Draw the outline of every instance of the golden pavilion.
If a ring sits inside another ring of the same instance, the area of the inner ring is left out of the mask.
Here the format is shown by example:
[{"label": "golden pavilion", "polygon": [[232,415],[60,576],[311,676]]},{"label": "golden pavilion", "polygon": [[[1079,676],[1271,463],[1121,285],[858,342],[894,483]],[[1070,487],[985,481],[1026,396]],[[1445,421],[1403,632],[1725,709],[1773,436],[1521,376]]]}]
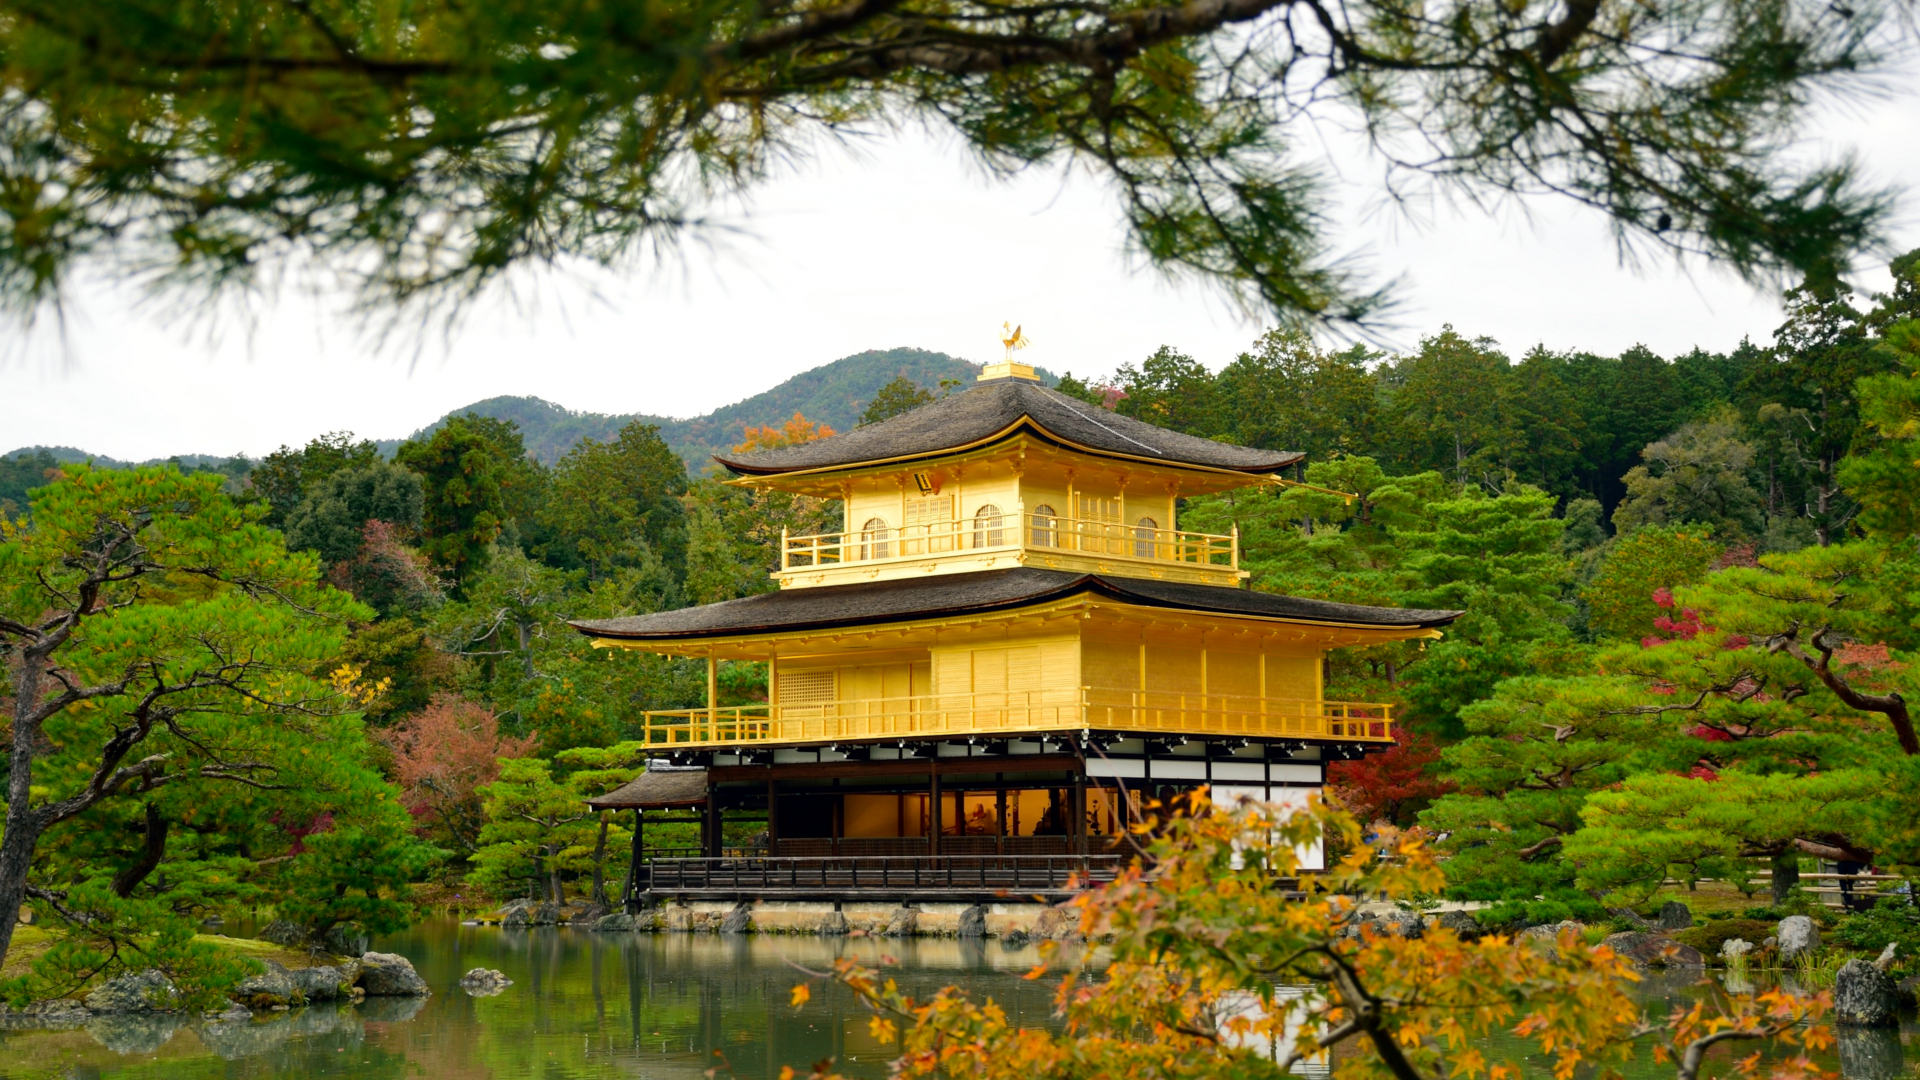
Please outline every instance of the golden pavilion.
[{"label": "golden pavilion", "polygon": [[[637,895],[815,897],[878,889],[909,897],[1054,892],[1112,859],[1144,804],[1210,784],[1215,797],[1297,802],[1322,788],[1325,764],[1392,744],[1392,715],[1387,705],[1325,700],[1322,679],[1328,649],[1435,636],[1460,613],[1354,606],[1250,591],[1236,537],[1179,530],[1175,514],[1183,498],[1272,483],[1303,455],[1235,446],[1175,433],[1048,390],[1024,363],[989,364],[973,387],[888,420],[815,442],[716,458],[741,485],[839,500],[845,517],[838,533],[782,537],[776,591],[700,607],[573,624],[600,646],[705,660],[709,693],[706,708],[646,714],[643,739],[659,748],[648,773],[592,804],[700,823],[700,851],[643,850],[638,830],[631,900]],[[720,661],[764,662],[768,673],[766,704],[719,707],[715,702]]]}]

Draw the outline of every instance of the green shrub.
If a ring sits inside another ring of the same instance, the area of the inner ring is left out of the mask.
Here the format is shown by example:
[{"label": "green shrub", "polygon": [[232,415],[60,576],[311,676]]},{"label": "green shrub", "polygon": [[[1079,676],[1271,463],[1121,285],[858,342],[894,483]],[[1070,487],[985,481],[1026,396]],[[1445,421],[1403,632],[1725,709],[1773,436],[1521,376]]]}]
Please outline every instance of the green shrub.
[{"label": "green shrub", "polygon": [[1714,919],[1704,925],[1677,932],[1671,936],[1678,942],[1693,947],[1709,958],[1717,957],[1724,942],[1736,938],[1748,941],[1757,948],[1776,931],[1774,923],[1751,918]]},{"label": "green shrub", "polygon": [[1920,954],[1920,908],[1900,898],[1887,898],[1866,912],[1851,914],[1840,920],[1831,935],[1835,942],[1848,948],[1878,954],[1889,942],[1898,944],[1897,954],[1905,962]]}]

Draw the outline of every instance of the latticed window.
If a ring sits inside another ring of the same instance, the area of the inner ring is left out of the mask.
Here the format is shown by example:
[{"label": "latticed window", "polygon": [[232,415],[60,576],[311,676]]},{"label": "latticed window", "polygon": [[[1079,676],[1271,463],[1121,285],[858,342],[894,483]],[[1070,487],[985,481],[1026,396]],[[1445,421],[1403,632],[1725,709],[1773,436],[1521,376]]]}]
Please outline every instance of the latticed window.
[{"label": "latticed window", "polygon": [[861,559],[885,559],[890,557],[889,526],[883,517],[869,518],[863,526],[860,536],[859,555]]},{"label": "latticed window", "polygon": [[1123,554],[1125,530],[1121,523],[1121,505],[1118,499],[1076,493],[1078,546],[1080,550],[1110,554]]},{"label": "latticed window", "polygon": [[973,543],[973,548],[996,547],[1004,544],[1003,527],[1003,514],[999,507],[993,504],[984,504],[977,510],[974,519]]},{"label": "latticed window", "polygon": [[1031,546],[1048,547],[1056,546],[1056,523],[1057,515],[1055,510],[1050,504],[1039,504],[1031,513],[1031,537],[1030,542]]},{"label": "latticed window", "polygon": [[1134,556],[1138,558],[1155,558],[1157,523],[1154,518],[1142,516],[1136,523],[1135,528]]},{"label": "latticed window", "polygon": [[836,672],[830,669],[824,670],[781,670],[778,676],[778,694],[781,707],[799,707],[823,705],[835,701],[836,685]]},{"label": "latticed window", "polygon": [[948,494],[907,500],[901,547],[904,556],[953,550],[954,509],[952,497]]}]

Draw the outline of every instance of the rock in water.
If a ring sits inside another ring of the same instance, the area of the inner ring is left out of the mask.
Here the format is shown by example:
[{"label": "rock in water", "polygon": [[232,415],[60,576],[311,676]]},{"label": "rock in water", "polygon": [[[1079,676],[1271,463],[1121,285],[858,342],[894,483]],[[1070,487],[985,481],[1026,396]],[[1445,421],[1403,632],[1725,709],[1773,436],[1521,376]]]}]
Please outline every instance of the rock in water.
[{"label": "rock in water", "polygon": [[1719,955],[1722,960],[1731,961],[1745,957],[1753,951],[1754,946],[1745,940],[1737,938],[1723,940]]},{"label": "rock in water", "polygon": [[126,1014],[103,1014],[92,1019],[86,1025],[86,1030],[100,1045],[117,1054],[150,1054],[166,1044],[186,1021],[182,1016],[160,1013],[130,1013]]},{"label": "rock in water", "polygon": [[498,970],[481,968],[475,968],[468,971],[460,981],[461,987],[472,996],[496,996],[512,984],[512,980]]},{"label": "rock in water", "polygon": [[727,913],[719,928],[719,932],[725,934],[745,934],[751,931],[752,902],[743,900]]},{"label": "rock in water", "polygon": [[1426,920],[1415,912],[1394,910],[1381,914],[1378,923],[1379,931],[1391,936],[1407,939],[1417,939],[1423,936],[1426,926]]},{"label": "rock in water", "polygon": [[835,910],[824,915],[816,932],[823,936],[844,936],[848,934],[850,927],[843,911]]},{"label": "rock in water", "polygon": [[1840,1075],[1847,1080],[1897,1080],[1908,1075],[1903,1058],[1900,1034],[1897,1028],[1868,1028],[1841,1026],[1834,1031],[1840,1066]]},{"label": "rock in water", "polygon": [[1913,975],[1900,980],[1896,985],[1896,999],[1903,1005],[1913,1007],[1920,1007],[1920,975]]},{"label": "rock in water", "polygon": [[1669,901],[1662,906],[1657,917],[1657,924],[1660,929],[1669,930],[1683,930],[1692,928],[1694,921],[1690,908],[1684,903],[1676,901]]},{"label": "rock in water", "polygon": [[527,907],[520,907],[508,911],[504,914],[501,925],[506,929],[523,929],[532,925],[532,909]]},{"label": "rock in water", "polygon": [[1015,927],[1007,932],[1002,938],[1002,945],[1009,949],[1013,949],[1027,946],[1031,942],[1028,932],[1021,928]]},{"label": "rock in water", "polygon": [[533,926],[548,926],[555,925],[561,921],[564,913],[560,905],[552,902],[544,902],[534,909],[530,921]]},{"label": "rock in water", "polygon": [[987,906],[982,904],[974,904],[963,910],[958,921],[958,936],[962,938],[984,938],[986,934],[986,919],[988,912]]},{"label": "rock in water", "polygon": [[358,964],[348,964],[340,967],[320,966],[292,970],[287,974],[308,1002],[335,1000],[349,995],[358,972]]},{"label": "rock in water", "polygon": [[77,1027],[86,1023],[92,1015],[83,1003],[69,999],[47,999],[32,1002],[16,1014],[9,1009],[4,1027],[11,1029],[16,1027],[61,1029]]},{"label": "rock in water", "polygon": [[1079,910],[1055,906],[1050,906],[1041,911],[1029,934],[1033,939],[1073,942],[1080,940],[1080,915]]},{"label": "rock in water", "polygon": [[258,933],[258,939],[286,947],[296,946],[306,941],[310,935],[310,929],[305,926],[285,920],[275,919]]},{"label": "rock in water", "polygon": [[394,954],[368,952],[361,958],[362,966],[359,984],[368,996],[408,997],[429,995],[431,991],[407,958]]},{"label": "rock in water", "polygon": [[1603,942],[1617,954],[1632,961],[1638,966],[1692,967],[1704,967],[1704,958],[1699,951],[1656,934],[1640,932],[1623,932],[1608,936]]},{"label": "rock in water", "polygon": [[359,957],[366,953],[368,945],[368,935],[357,927],[341,923],[329,929],[322,939],[321,944],[325,951],[336,956]]},{"label": "rock in water", "polygon": [[121,1014],[172,1011],[177,1007],[178,990],[168,977],[155,968],[123,975],[107,981],[94,989],[85,998],[86,1009],[95,1014]]},{"label": "rock in water", "polygon": [[288,1006],[305,1001],[287,968],[277,962],[266,959],[263,971],[246,977],[234,986],[230,992],[232,999],[256,1011]]},{"label": "rock in water", "polygon": [[916,935],[918,910],[904,905],[891,912],[886,929],[881,933],[888,937],[912,937]]},{"label": "rock in water", "polygon": [[595,921],[590,929],[594,932],[630,932],[636,930],[636,923],[633,915],[623,912],[616,912],[604,916]]},{"label": "rock in water", "polygon": [[1484,935],[1484,928],[1471,914],[1463,910],[1452,910],[1437,914],[1431,922],[1434,927],[1451,931],[1460,941],[1473,941]]},{"label": "rock in water", "polygon": [[1895,984],[1891,978],[1868,961],[1854,958],[1841,966],[1835,977],[1834,1002],[1834,1016],[1837,1024],[1860,1027],[1883,1027],[1897,1024],[1897,1001]]},{"label": "rock in water", "polygon": [[1786,962],[1818,949],[1821,944],[1821,937],[1817,926],[1809,916],[1797,915],[1782,919],[1778,925],[1776,934],[1781,961]]}]

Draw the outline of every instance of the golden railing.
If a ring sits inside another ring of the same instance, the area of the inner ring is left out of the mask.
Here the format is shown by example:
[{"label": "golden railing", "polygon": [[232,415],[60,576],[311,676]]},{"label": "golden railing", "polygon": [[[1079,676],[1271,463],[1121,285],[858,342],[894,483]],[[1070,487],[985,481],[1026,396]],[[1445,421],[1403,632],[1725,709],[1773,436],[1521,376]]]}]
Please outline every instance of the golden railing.
[{"label": "golden railing", "polygon": [[1010,513],[986,518],[959,519],[900,527],[783,537],[781,545],[781,570],[791,570],[851,564],[883,564],[958,552],[1027,549],[1087,553],[1103,557],[1238,568],[1238,533],[1221,535],[1029,513]]},{"label": "golden railing", "polygon": [[683,748],[903,739],[943,739],[1084,729],[1157,734],[1392,742],[1391,705],[1080,687],[1047,690],[991,692],[648,712],[644,714],[642,742]]}]

